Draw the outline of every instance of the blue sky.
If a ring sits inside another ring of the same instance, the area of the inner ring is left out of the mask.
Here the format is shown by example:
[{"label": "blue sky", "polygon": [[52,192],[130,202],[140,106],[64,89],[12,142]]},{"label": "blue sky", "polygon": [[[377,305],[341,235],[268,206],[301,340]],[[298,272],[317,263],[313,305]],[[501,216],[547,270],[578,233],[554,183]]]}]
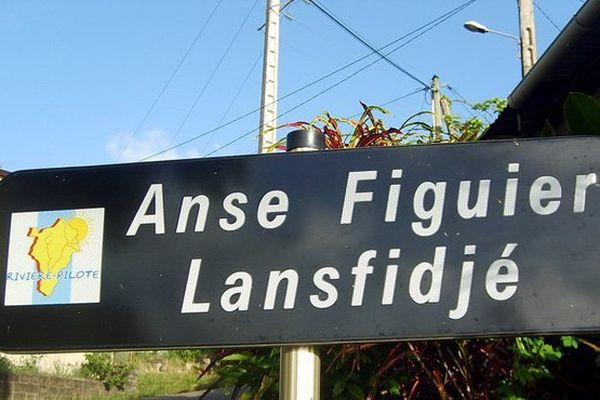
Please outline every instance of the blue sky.
[{"label": "blue sky", "polygon": [[[261,62],[263,35],[257,28],[264,22],[265,0],[132,1],[6,0],[0,2],[0,168],[11,171],[36,168],[102,164],[134,161],[191,138],[253,110],[260,106]],[[517,0],[478,0],[460,13],[392,54],[391,58],[425,83],[435,74],[472,103],[491,97],[506,97],[521,78],[516,43],[504,37],[468,33],[461,25],[471,18],[500,31],[518,34]],[[296,0],[289,9],[290,18],[282,19],[279,95],[290,92],[366,54],[368,50],[304,0]],[[466,0],[325,0],[326,6],[348,25],[379,47],[460,5]],[[350,116],[360,111],[359,100],[378,105],[418,89],[420,84],[385,62],[380,62],[279,119],[279,123],[310,119],[326,109],[336,116]],[[160,156],[164,158],[201,157],[259,126],[257,112],[239,121]],[[536,0],[537,52],[541,55],[559,32],[540,11],[540,7],[561,30],[582,4],[582,0]],[[365,61],[280,102],[279,113],[292,108],[376,58],[372,56]],[[386,119],[390,125],[398,124],[407,116],[430,107],[423,91],[386,107],[394,114]],[[215,152],[212,156],[249,154],[257,152],[256,133],[251,133],[234,144]],[[217,4],[216,11],[178,71],[138,131],[137,128]],[[231,48],[216,68],[230,42]],[[467,113],[458,104],[455,113]],[[240,34],[232,43],[232,39],[241,26]]]}]

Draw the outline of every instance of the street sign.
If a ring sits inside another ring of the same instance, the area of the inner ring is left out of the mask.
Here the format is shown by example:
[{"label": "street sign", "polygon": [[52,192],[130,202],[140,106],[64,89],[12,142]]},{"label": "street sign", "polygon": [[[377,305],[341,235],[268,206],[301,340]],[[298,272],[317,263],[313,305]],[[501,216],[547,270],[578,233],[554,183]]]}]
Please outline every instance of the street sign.
[{"label": "street sign", "polygon": [[150,348],[197,346],[243,346],[489,336],[600,331],[600,246],[596,243],[600,234],[600,139],[579,137],[265,155],[13,172],[0,183],[0,349],[11,351]]}]

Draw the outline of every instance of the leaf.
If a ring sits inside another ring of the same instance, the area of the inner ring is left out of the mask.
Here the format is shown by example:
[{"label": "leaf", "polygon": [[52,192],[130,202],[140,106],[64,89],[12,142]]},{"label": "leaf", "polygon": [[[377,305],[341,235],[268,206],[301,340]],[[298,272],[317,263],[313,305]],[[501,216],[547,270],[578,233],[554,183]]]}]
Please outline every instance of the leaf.
[{"label": "leaf", "polygon": [[593,134],[600,135],[600,102],[594,98],[588,95],[580,93],[570,93],[567,98],[564,104],[563,111],[571,133],[578,135],[589,134]]},{"label": "leaf", "polygon": [[568,348],[578,349],[578,343],[577,339],[571,336],[563,336],[560,338],[562,343],[563,347]]},{"label": "leaf", "polygon": [[353,383],[351,383],[347,385],[348,392],[352,395],[352,397],[358,400],[364,400],[366,397],[364,391],[357,385]]},{"label": "leaf", "polygon": [[302,127],[311,126],[311,123],[303,121],[295,121],[297,122],[286,123],[278,126],[277,128],[294,127]]},{"label": "leaf", "polygon": [[395,396],[400,396],[400,383],[396,380],[392,378],[388,380],[388,386],[390,394],[391,394]]},{"label": "leaf", "polygon": [[234,353],[223,358],[222,360],[225,361],[244,361],[250,359],[251,356],[247,354],[239,353]]},{"label": "leaf", "polygon": [[346,382],[343,380],[337,380],[333,387],[332,393],[334,397],[337,397],[338,396],[345,390],[346,386]]}]

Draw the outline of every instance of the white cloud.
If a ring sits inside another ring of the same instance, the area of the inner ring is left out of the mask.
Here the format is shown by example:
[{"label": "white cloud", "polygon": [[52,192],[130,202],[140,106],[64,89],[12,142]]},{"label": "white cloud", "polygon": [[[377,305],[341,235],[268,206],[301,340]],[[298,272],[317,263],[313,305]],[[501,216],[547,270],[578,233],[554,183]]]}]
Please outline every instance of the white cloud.
[{"label": "white cloud", "polygon": [[[159,129],[154,129],[142,132],[136,136],[131,133],[117,133],[110,136],[106,145],[106,150],[113,160],[117,162],[136,162],[162,151],[171,146],[171,135],[164,131]],[[195,149],[181,151],[177,149],[172,149],[158,155],[146,161],[150,161],[169,160],[187,158],[195,158],[200,157],[200,153]]]}]

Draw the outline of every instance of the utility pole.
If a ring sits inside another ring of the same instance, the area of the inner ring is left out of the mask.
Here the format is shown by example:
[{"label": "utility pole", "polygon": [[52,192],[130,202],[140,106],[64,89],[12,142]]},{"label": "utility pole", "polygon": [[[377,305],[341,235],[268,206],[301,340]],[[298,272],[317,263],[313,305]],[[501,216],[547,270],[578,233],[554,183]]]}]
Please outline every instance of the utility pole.
[{"label": "utility pole", "polygon": [[[441,103],[442,115],[445,116],[451,116],[452,112],[450,103],[447,98],[446,99],[445,97],[441,99]],[[448,135],[452,137],[456,137],[457,133],[456,134],[456,129],[453,127],[451,123],[446,122],[446,126],[448,131]]]},{"label": "utility pole", "polygon": [[434,142],[440,142],[442,138],[442,109],[440,92],[439,77],[435,74],[432,79],[431,92],[432,90],[432,107],[434,138]]},{"label": "utility pole", "polygon": [[263,65],[263,82],[261,104],[259,142],[258,153],[266,153],[272,145],[276,143],[277,92],[278,70],[279,36],[279,26],[280,0],[267,0],[265,32],[265,39]]},{"label": "utility pole", "polygon": [[520,38],[520,44],[522,68],[522,75],[525,76],[531,69],[537,60],[536,40],[536,36],[534,16],[533,1],[531,0],[517,0],[519,12]]}]

